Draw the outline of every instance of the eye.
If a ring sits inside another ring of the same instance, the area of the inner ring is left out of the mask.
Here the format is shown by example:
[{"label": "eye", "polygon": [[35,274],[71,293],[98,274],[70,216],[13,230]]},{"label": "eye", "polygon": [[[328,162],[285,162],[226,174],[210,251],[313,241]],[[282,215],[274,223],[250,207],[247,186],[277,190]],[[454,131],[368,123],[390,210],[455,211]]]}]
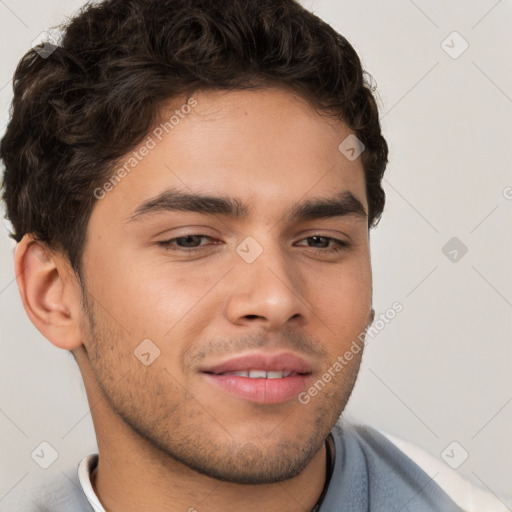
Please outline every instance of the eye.
[{"label": "eye", "polygon": [[[314,235],[303,239],[306,241],[311,241],[315,244],[321,245],[318,248],[324,252],[338,252],[350,246],[348,243],[342,240],[336,238],[323,236],[319,235]],[[331,242],[334,243],[334,246],[328,247]]]},{"label": "eye", "polygon": [[178,237],[164,241],[157,242],[159,243],[157,244],[164,247],[168,250],[173,250],[187,252],[194,252],[194,250],[201,250],[204,245],[200,243],[201,239],[209,239],[213,240],[212,238],[206,235],[194,234]]}]

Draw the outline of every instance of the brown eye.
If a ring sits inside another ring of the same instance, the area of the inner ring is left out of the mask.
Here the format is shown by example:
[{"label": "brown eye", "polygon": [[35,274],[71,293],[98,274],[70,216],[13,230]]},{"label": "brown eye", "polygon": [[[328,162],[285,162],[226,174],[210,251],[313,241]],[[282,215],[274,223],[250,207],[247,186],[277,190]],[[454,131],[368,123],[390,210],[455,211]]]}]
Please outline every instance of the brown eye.
[{"label": "brown eye", "polygon": [[212,239],[211,237],[204,235],[200,235],[192,234],[189,235],[178,237],[164,241],[157,242],[159,243],[157,244],[164,247],[168,250],[174,250],[188,252],[192,252],[195,250],[200,250],[207,244],[202,244],[200,243],[202,239]]},{"label": "brown eye", "polygon": [[[332,237],[328,237],[319,235],[314,235],[303,239],[312,242],[312,244],[319,244],[315,247],[309,244],[308,247],[316,248],[321,250],[325,252],[339,252],[350,245],[346,242]],[[334,246],[329,247],[329,243],[333,242]]]}]

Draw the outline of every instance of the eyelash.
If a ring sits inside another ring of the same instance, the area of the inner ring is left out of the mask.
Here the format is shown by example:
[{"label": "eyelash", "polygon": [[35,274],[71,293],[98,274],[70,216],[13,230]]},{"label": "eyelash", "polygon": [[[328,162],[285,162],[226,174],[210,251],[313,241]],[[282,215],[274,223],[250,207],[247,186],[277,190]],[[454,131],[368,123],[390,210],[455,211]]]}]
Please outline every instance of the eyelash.
[{"label": "eyelash", "polygon": [[[173,242],[191,237],[199,237],[212,239],[212,237],[205,235],[192,234],[178,237],[163,241],[158,242],[158,245],[163,247],[167,250],[176,251],[174,252],[193,253],[203,251],[205,246],[203,245],[196,247],[186,248],[173,245]],[[329,248],[320,248],[320,252],[333,253],[338,253],[348,248],[349,244],[342,240],[336,238],[319,235],[312,235],[301,240],[306,240],[317,237],[330,241],[334,241],[337,245]]]}]

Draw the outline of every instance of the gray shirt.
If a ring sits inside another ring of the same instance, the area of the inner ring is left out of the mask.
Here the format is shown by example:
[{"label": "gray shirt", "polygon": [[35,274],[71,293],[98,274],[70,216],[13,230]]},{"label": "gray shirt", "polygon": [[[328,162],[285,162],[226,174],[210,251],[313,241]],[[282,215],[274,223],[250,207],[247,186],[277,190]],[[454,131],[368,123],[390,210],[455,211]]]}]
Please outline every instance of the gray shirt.
[{"label": "gray shirt", "polygon": [[463,512],[452,499],[416,464],[380,433],[369,427],[350,425],[346,423],[338,423],[332,431],[335,447],[335,457],[333,470],[327,491],[319,509],[319,512],[428,512]]}]

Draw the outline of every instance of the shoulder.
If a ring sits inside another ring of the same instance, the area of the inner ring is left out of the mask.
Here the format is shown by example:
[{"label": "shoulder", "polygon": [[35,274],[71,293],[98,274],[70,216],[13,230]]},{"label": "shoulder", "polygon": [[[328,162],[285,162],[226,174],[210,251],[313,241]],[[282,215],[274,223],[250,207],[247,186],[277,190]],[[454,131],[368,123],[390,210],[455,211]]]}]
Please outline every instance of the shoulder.
[{"label": "shoulder", "polygon": [[[331,483],[334,489],[338,488],[350,494],[350,487],[358,487],[359,496],[354,494],[353,500],[365,503],[368,508],[363,510],[391,510],[395,508],[405,511],[459,511],[474,512],[484,510],[499,512],[509,510],[492,496],[476,488],[463,479],[444,463],[411,444],[367,426],[355,425],[340,420],[334,428],[332,432],[336,447],[336,464]],[[337,508],[325,508],[326,512]],[[357,510],[364,508],[353,508]]]},{"label": "shoulder", "polygon": [[20,480],[2,500],[0,509],[4,512],[39,512],[43,511],[60,512],[94,512],[87,499],[76,477],[77,472],[75,467],[66,472],[62,471],[43,480],[38,472],[28,474]]},{"label": "shoulder", "polygon": [[441,460],[441,458],[437,458],[414,444],[382,431],[380,432],[384,436],[436,481],[439,486],[448,493],[457,504],[462,507],[465,512],[479,512],[483,511],[504,512],[510,511],[509,507],[503,503],[493,495],[485,491],[466,480],[458,473]]},{"label": "shoulder", "polygon": [[458,512],[462,510],[434,480],[394,444],[375,429],[365,426],[357,426],[340,420],[333,429],[332,433],[336,447],[335,464],[329,488],[321,512],[327,512],[341,510],[340,504],[348,505],[348,509],[355,511],[379,511],[400,510],[404,512],[433,512],[441,510],[445,512]]}]

